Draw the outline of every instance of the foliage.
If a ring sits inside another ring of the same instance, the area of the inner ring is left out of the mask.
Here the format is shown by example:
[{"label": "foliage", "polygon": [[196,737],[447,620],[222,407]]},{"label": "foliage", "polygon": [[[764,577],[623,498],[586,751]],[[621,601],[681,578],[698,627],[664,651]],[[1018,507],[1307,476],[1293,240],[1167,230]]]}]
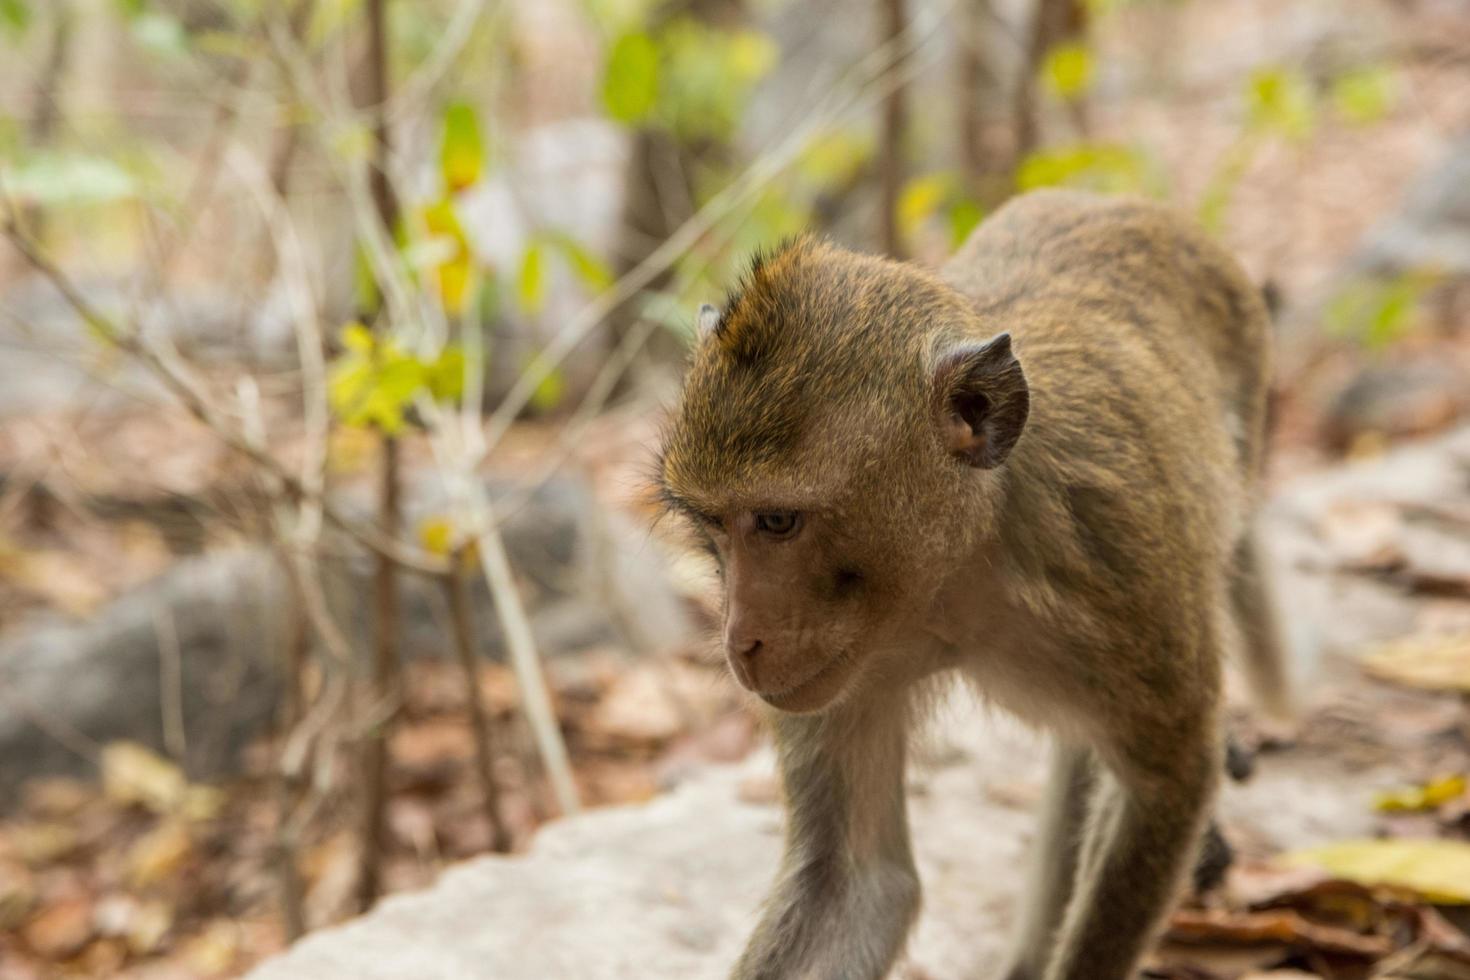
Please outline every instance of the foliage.
[{"label": "foliage", "polygon": [[0,28],[12,35],[21,35],[29,25],[32,15],[29,5],[26,0],[0,0]]},{"label": "foliage", "polygon": [[1364,278],[1348,283],[1331,298],[1324,312],[1324,320],[1329,331],[1338,336],[1357,340],[1370,348],[1381,349],[1399,339],[1412,329],[1415,313],[1423,296],[1436,280],[1434,275],[1421,271],[1411,271],[1388,278]]},{"label": "foliage", "polygon": [[1075,101],[1084,96],[1094,83],[1095,63],[1091,52],[1084,42],[1069,42],[1052,47],[1047,53],[1041,68],[1041,77],[1046,90],[1062,101]]},{"label": "foliage", "polygon": [[912,238],[922,225],[932,218],[941,217],[945,220],[948,233],[948,242],[951,248],[959,246],[983,217],[983,207],[966,191],[961,175],[950,170],[912,177],[901,190],[897,204],[899,230],[905,238]]},{"label": "foliage", "polygon": [[1344,119],[1354,124],[1365,125],[1379,121],[1392,110],[1397,99],[1397,81],[1391,69],[1382,64],[1370,64],[1353,69],[1342,74],[1332,82],[1331,99],[1336,112]]},{"label": "foliage", "polygon": [[755,84],[775,66],[778,50],[770,36],[754,30],[728,30],[685,17],[675,19],[657,31],[632,30],[615,39],[608,53],[601,86],[602,102],[610,117],[627,125],[657,125],[685,140],[726,140],[732,135]]},{"label": "foliage", "polygon": [[79,153],[53,153],[36,154],[3,174],[5,191],[20,202],[48,206],[74,206],[108,204],[136,198],[141,190],[138,178],[115,160]]},{"label": "foliage", "polygon": [[465,358],[462,349],[455,345],[447,345],[435,358],[423,359],[408,353],[393,339],[379,337],[362,324],[350,324],[340,333],[345,352],[333,365],[328,387],[329,401],[335,413],[348,425],[371,426],[393,435],[403,429],[406,408],[422,393],[443,401],[458,399],[463,389]]},{"label": "foliage", "polygon": [[1299,142],[1309,136],[1316,122],[1317,112],[1315,95],[1303,72],[1274,66],[1256,70],[1251,76],[1246,87],[1248,128],[1259,132],[1276,134]]},{"label": "foliage", "polygon": [[1051,186],[1074,186],[1107,193],[1141,193],[1157,195],[1163,193],[1163,180],[1149,159],[1138,149],[1117,144],[1098,142],[1082,142],[1037,150],[1022,161],[1016,173],[1017,188],[1022,191]]}]

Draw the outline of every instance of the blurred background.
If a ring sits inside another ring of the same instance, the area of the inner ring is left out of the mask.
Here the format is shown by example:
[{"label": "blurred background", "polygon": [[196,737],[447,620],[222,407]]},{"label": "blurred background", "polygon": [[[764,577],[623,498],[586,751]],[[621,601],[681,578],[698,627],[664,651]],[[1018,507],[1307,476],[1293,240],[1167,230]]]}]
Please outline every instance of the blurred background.
[{"label": "blurred background", "polygon": [[[1266,730],[1240,711],[1236,736],[1265,780],[1225,820],[1237,865],[1174,920],[1155,977],[1470,977],[1470,429],[1470,4],[1448,0],[0,0],[0,976],[230,977],[393,892],[429,888],[446,865],[484,852],[525,852],[541,826],[583,809],[645,801],[761,752],[763,735],[703,637],[717,617],[708,572],[657,519],[646,490],[661,412],[674,397],[698,304],[718,301],[752,249],[809,228],[851,246],[937,264],[1007,196],[1051,184],[1153,196],[1198,217],[1279,303],[1268,528],[1306,706],[1300,730]],[[1024,811],[1038,791],[1035,771],[972,792],[982,813]],[[651,829],[605,860],[610,878],[637,878],[662,846]],[[739,798],[777,820],[770,778],[740,768]],[[959,977],[929,944],[915,952],[904,977]],[[984,750],[921,757],[925,780]]]}]

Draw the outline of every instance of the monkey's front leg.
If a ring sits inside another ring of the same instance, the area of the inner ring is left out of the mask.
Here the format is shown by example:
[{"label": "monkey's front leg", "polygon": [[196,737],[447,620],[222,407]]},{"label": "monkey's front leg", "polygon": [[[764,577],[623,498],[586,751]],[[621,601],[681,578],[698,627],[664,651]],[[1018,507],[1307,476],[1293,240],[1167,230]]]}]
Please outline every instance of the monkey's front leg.
[{"label": "monkey's front leg", "polygon": [[1046,980],[1127,980],[1179,890],[1180,883],[1191,864],[1218,780],[1219,754],[1212,726],[1197,730],[1168,732],[1169,739],[1149,738],[1124,749],[1100,777],[1074,894],[1045,975]]},{"label": "monkey's front leg", "polygon": [[732,974],[734,980],[873,980],[884,976],[897,956],[919,907],[919,885],[910,847],[904,800],[905,709],[893,705],[881,708],[845,706],[820,716],[777,715],[774,725],[788,809],[785,853],[777,882],[765,906],[762,918]]}]

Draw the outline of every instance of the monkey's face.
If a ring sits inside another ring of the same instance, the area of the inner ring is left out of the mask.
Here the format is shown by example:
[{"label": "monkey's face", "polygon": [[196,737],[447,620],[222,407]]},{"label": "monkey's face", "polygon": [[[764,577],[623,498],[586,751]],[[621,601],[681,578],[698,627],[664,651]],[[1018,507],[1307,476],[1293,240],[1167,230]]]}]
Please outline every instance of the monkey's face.
[{"label": "monkey's face", "polygon": [[732,672],[741,685],[778,709],[796,712],[820,711],[839,697],[868,658],[872,639],[869,635],[872,580],[850,549],[845,549],[830,512],[764,506],[757,509],[730,508],[718,515],[700,515],[701,529],[719,562],[724,588],[723,647]]},{"label": "monkey's face", "polygon": [[1006,338],[987,345],[963,340],[968,306],[946,286],[913,268],[804,241],[757,263],[723,314],[701,311],[701,336],[677,411],[664,437],[658,480],[664,502],[688,518],[720,565],[724,586],[724,646],[738,682],[779,710],[822,711],[860,684],[881,683],[913,647],[910,638],[950,573],[985,529],[987,482],[973,471],[998,466],[1015,441],[1025,414],[1025,387]]}]

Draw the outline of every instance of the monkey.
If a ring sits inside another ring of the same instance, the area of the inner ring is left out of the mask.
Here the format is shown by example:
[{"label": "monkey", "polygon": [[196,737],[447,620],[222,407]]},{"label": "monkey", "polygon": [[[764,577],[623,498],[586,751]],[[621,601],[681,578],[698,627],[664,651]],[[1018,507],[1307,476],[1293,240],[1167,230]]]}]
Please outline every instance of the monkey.
[{"label": "monkey", "polygon": [[1224,762],[1221,716],[1222,660],[1238,647],[1251,684],[1274,711],[1286,711],[1282,655],[1251,528],[1263,453],[1270,328],[1262,298],[1232,257],[1192,223],[1157,202],[1048,189],[1018,196],[990,215],[939,270],[851,252],[808,235],[756,256],[721,308],[703,308],[683,389],[666,422],[656,460],[655,491],[715,558],[723,595],[723,651],[736,681],[754,695],[773,732],[787,813],[784,852],[775,885],[731,976],[737,980],[865,980],[884,976],[900,954],[921,902],[903,795],[907,740],[946,678],[960,677],[985,700],[1052,734],[1054,752],[1031,876],[1007,960],[986,966],[1004,980],[1119,980],[1131,976],[1169,910],[1199,848]]}]

